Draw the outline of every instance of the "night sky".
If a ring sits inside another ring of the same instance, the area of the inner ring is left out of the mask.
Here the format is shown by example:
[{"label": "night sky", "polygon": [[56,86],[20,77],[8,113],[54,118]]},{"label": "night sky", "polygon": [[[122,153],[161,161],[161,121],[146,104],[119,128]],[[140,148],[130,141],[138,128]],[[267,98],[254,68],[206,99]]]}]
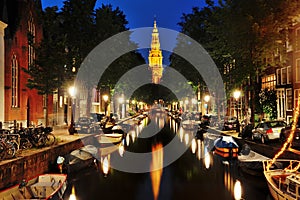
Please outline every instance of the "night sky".
[{"label": "night sky", "polygon": [[[101,4],[108,5],[106,4],[111,4],[114,8],[119,7],[121,11],[123,11],[126,16],[126,18],[129,23],[128,28],[152,27],[153,25],[154,15],[156,18],[158,27],[172,29],[180,32],[180,28],[177,24],[180,20],[182,13],[191,13],[193,7],[203,7],[205,4],[205,0],[159,0],[161,1],[146,0],[97,0],[96,8],[101,6]],[[63,0],[42,0],[43,8],[56,5],[60,8],[63,6]]]}]

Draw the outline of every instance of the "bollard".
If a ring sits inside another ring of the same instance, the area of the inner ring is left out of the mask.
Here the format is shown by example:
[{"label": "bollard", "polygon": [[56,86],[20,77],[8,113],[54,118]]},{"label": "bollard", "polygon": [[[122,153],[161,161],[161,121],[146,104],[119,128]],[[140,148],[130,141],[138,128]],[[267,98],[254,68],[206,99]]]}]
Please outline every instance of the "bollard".
[{"label": "bollard", "polygon": [[0,130],[2,130],[3,124],[2,126],[2,122],[0,122]]}]

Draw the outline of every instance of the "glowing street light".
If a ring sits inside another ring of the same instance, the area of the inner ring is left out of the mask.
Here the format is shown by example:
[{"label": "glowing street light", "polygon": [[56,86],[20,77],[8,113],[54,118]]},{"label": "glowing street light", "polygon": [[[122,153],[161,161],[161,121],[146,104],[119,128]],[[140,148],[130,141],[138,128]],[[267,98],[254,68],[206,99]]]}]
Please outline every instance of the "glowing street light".
[{"label": "glowing street light", "polygon": [[239,117],[238,113],[239,115],[238,108],[238,102],[241,95],[241,91],[237,90],[235,91],[234,91],[233,95],[235,99],[236,103],[237,120],[236,130],[239,134],[240,130]]},{"label": "glowing street light", "polygon": [[208,115],[208,103],[210,100],[210,96],[209,95],[205,95],[204,98],[205,103],[206,101],[206,108],[207,112],[206,112]]},{"label": "glowing street light", "polygon": [[76,131],[74,125],[74,118],[73,114],[75,113],[73,113],[75,110],[75,104],[74,100],[76,92],[76,88],[74,86],[70,86],[72,87],[69,87],[68,91],[71,97],[71,120],[70,125],[68,130],[70,135],[74,135],[74,134]]},{"label": "glowing street light", "polygon": [[108,100],[108,97],[109,99],[108,95],[103,95],[104,105],[104,110],[105,108],[104,112],[106,117],[107,113],[107,109],[108,103],[107,104]]}]

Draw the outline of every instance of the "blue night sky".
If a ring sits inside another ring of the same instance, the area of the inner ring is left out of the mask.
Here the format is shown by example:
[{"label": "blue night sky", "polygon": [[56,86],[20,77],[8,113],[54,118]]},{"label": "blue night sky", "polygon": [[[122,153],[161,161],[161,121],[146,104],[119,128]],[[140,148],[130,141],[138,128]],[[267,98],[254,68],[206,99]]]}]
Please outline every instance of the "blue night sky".
[{"label": "blue night sky", "polygon": [[[158,28],[159,27],[171,29],[178,31],[181,29],[177,24],[180,20],[182,13],[191,13],[192,7],[203,7],[205,4],[205,0],[161,0],[159,1],[147,0],[97,0],[97,1],[96,7],[100,7],[102,3],[103,5],[111,4],[114,8],[119,7],[121,11],[123,11],[129,23],[128,28],[152,27],[153,25],[154,16],[156,16]],[[63,5],[63,0],[42,0],[43,8],[57,5],[60,9]]]}]

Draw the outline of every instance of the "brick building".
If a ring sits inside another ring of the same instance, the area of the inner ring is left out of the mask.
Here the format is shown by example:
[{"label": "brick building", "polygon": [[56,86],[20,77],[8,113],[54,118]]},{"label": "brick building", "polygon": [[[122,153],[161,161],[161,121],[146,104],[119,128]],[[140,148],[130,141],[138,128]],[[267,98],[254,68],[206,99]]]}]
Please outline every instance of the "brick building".
[{"label": "brick building", "polygon": [[[16,120],[24,125],[44,123],[45,104],[43,96],[39,95],[35,89],[31,90],[26,87],[28,76],[22,69],[28,69],[36,57],[34,47],[38,45],[42,38],[42,23],[41,18],[42,8],[40,0],[2,0],[0,3],[0,21],[8,25],[4,30],[4,66],[0,66],[0,68],[4,68],[0,74],[0,79],[4,80],[4,86],[0,81],[1,92],[4,88],[4,102],[2,98],[2,107],[4,107],[4,116],[0,117],[0,121],[9,122]],[[51,114],[53,109],[53,98],[49,96],[49,114]]]}]

